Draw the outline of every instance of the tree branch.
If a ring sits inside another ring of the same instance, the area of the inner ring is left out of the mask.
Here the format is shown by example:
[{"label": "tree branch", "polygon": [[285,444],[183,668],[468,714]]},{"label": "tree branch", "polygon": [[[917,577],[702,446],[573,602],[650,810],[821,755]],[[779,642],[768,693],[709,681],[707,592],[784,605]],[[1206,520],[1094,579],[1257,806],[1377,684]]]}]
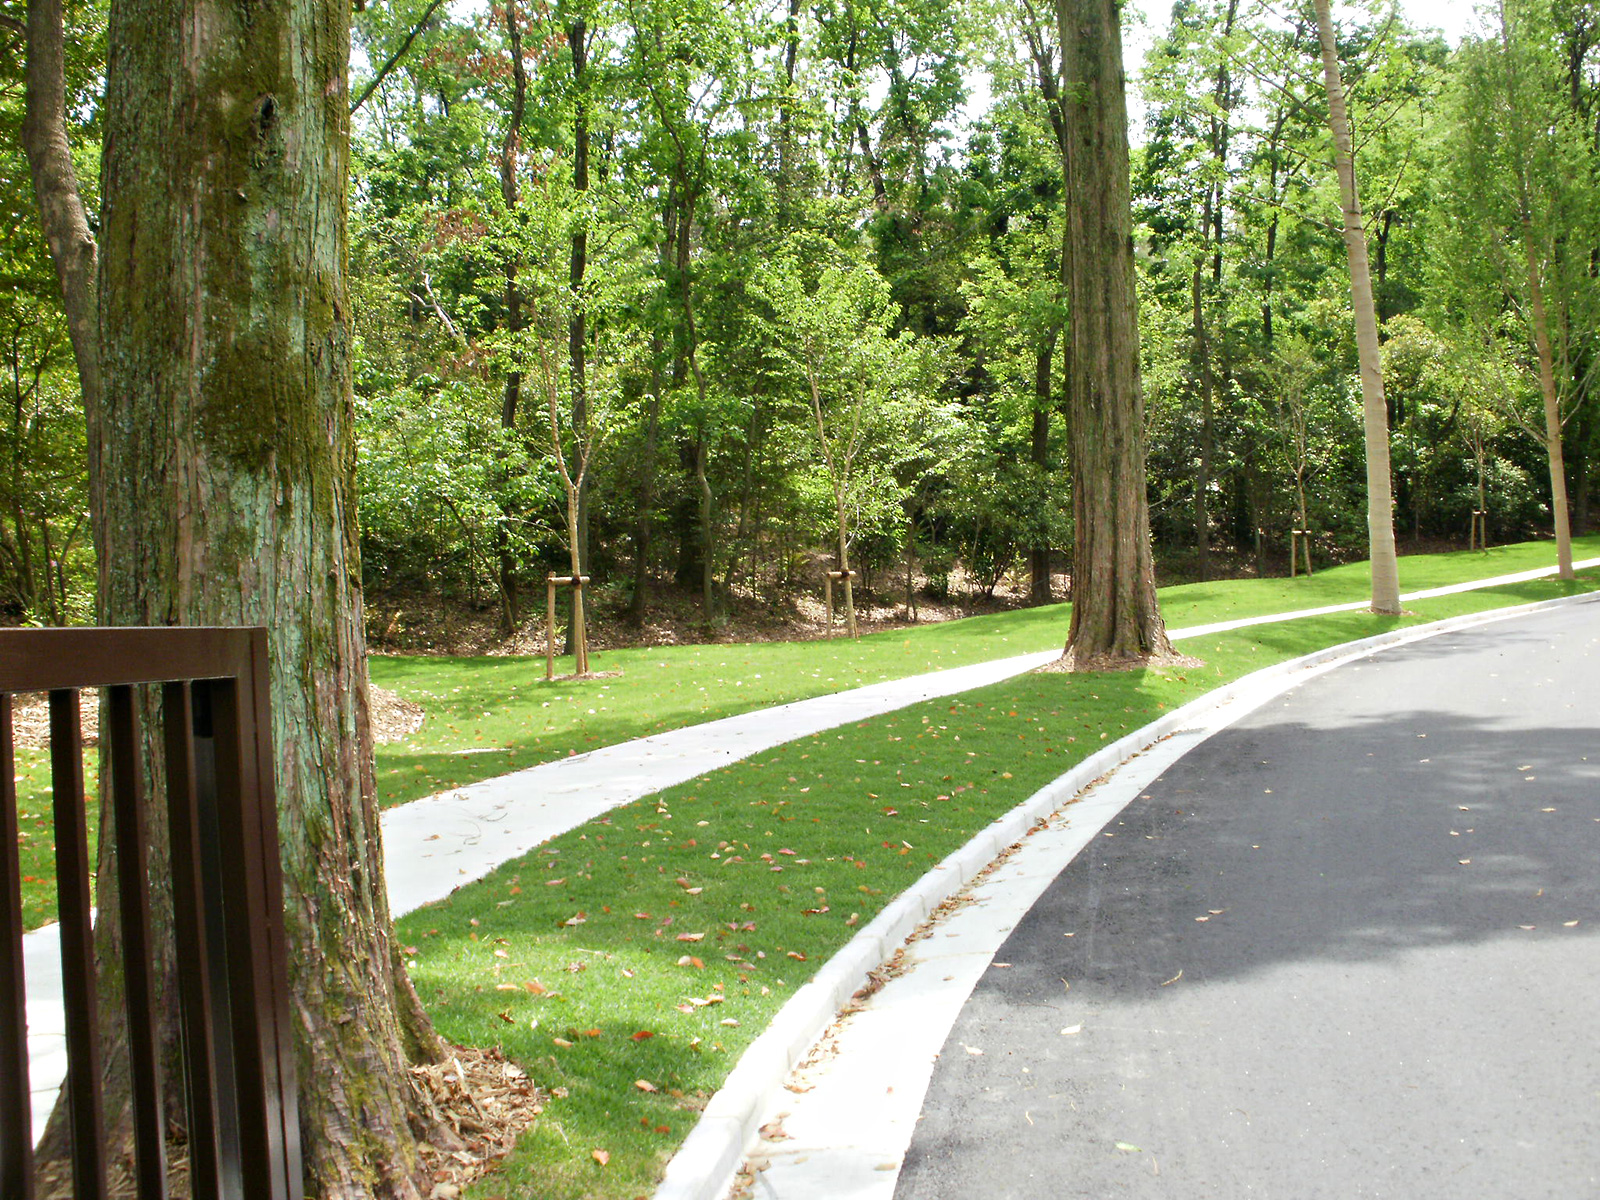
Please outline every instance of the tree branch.
[{"label": "tree branch", "polygon": [[353,103],[350,110],[353,115],[377,89],[408,51],[414,41],[443,2],[443,0],[433,0],[422,16],[409,32],[399,48],[384,64],[363,92]]}]

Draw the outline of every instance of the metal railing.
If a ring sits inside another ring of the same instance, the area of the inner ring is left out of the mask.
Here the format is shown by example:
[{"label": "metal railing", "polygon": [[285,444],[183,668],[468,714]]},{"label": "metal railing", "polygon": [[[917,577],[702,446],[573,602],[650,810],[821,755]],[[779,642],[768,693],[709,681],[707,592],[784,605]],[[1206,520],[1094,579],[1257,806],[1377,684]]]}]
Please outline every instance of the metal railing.
[{"label": "metal railing", "polygon": [[[91,896],[93,864],[87,831],[79,689],[106,689],[102,738],[110,800],[117,869],[117,910],[122,932],[122,972],[132,1099],[134,1194],[142,1200],[167,1196],[167,1155],[156,973],[164,951],[154,937],[170,936],[175,957],[190,1193],[197,1200],[294,1200],[302,1183],[276,810],[265,631],[257,628],[0,629],[0,1021],[0,1200],[31,1200],[34,1190],[12,705],[16,693],[49,692],[50,754],[67,1057],[66,1091],[75,1200],[106,1200],[109,1192]],[[173,918],[170,932],[152,929],[138,688],[161,688]]]}]

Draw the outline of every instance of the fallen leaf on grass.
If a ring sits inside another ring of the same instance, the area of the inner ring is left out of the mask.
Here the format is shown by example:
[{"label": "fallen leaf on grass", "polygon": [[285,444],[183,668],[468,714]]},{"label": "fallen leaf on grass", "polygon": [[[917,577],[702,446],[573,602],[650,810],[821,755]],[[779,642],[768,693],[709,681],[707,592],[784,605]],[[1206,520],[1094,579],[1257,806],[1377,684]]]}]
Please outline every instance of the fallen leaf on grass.
[{"label": "fallen leaf on grass", "polygon": [[634,1086],[639,1090],[648,1093],[654,1093],[659,1091],[659,1088],[648,1080],[640,1079],[635,1081]]},{"label": "fallen leaf on grass", "polygon": [[631,1039],[638,1042],[652,1038],[654,1035],[653,1031],[644,1030],[640,1030],[631,1035]]},{"label": "fallen leaf on grass", "polygon": [[603,1149],[595,1149],[591,1151],[591,1156],[595,1162],[602,1166],[608,1165],[610,1156],[609,1152]]},{"label": "fallen leaf on grass", "polygon": [[697,942],[704,939],[705,935],[702,931],[697,933],[682,933],[677,935],[676,940],[687,942]]}]

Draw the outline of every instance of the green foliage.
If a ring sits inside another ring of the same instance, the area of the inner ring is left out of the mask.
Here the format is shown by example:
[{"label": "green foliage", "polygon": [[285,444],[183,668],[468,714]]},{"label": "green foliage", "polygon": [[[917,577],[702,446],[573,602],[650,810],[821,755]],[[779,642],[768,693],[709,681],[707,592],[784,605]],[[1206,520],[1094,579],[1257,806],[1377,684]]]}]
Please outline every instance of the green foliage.
[{"label": "green foliage", "polygon": [[[688,0],[428,9],[428,0],[380,0],[356,13],[353,95],[391,66],[353,118],[352,238],[365,564],[369,589],[437,587],[476,601],[563,562],[564,499],[548,427],[552,408],[567,465],[586,447],[585,517],[596,584],[616,592],[693,584],[715,611],[731,592],[781,601],[838,535],[841,479],[848,543],[871,579],[962,578],[981,593],[1070,532],[1063,457],[1062,187],[1054,12],[999,0],[946,7],[910,0],[774,8]],[[1508,0],[1508,39],[1490,14],[1458,51],[1369,0],[1341,7],[1340,37],[1389,363],[1397,523],[1417,538],[1461,537],[1481,483],[1501,537],[1540,523],[1538,417],[1522,246],[1532,237],[1551,312],[1576,506],[1591,503],[1600,437],[1593,183],[1600,72],[1593,0]],[[1162,560],[1178,572],[1194,539],[1203,456],[1210,543],[1258,573],[1281,569],[1288,527],[1299,522],[1293,408],[1306,411],[1306,515],[1326,556],[1360,552],[1362,487],[1342,253],[1315,41],[1303,11],[1185,0],[1164,19],[1139,77],[1145,116],[1134,165],[1153,532]],[[11,419],[0,435],[0,603],[8,620],[81,620],[90,605],[83,432],[49,264],[36,233],[19,145],[21,44],[7,25],[0,112],[7,161],[0,314]],[[92,209],[105,17],[98,3],[67,5],[74,145]],[[810,344],[832,454],[862,442],[839,479],[830,479],[805,379]],[[518,130],[511,130],[516,89],[508,11],[515,17],[527,87]],[[580,117],[588,132],[588,185],[576,184]],[[583,22],[588,65],[575,77],[571,33]],[[588,262],[575,278],[571,254],[581,232]],[[982,64],[988,103],[968,94]]]},{"label": "green foliage", "polygon": [[[21,140],[24,94],[23,3],[4,3],[0,12],[9,22],[0,26],[0,621],[53,625],[87,621],[92,615],[93,560],[89,526],[84,419],[74,363],[58,295],[56,277],[40,228],[29,168]],[[97,200],[99,121],[98,86],[105,55],[105,4],[77,0],[65,4],[67,101],[75,163],[86,204],[92,212]]]}]

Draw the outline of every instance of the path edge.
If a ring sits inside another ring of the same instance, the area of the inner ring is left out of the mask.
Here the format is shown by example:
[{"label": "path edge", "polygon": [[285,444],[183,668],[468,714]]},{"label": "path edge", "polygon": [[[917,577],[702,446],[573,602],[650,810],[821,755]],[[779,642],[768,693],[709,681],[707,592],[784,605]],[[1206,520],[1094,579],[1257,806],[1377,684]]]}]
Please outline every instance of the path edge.
[{"label": "path edge", "polygon": [[1285,688],[1342,664],[1415,641],[1548,609],[1600,601],[1598,591],[1439,620],[1344,643],[1263,668],[1212,690],[1100,749],[991,822],[906,889],[845,945],[781,1007],[771,1023],[747,1048],[668,1165],[653,1200],[722,1200],[733,1184],[739,1166],[759,1138],[758,1124],[773,1093],[868,979],[943,902],[961,891],[1003,851],[1089,786],[1172,733],[1270,684],[1298,675]]}]

